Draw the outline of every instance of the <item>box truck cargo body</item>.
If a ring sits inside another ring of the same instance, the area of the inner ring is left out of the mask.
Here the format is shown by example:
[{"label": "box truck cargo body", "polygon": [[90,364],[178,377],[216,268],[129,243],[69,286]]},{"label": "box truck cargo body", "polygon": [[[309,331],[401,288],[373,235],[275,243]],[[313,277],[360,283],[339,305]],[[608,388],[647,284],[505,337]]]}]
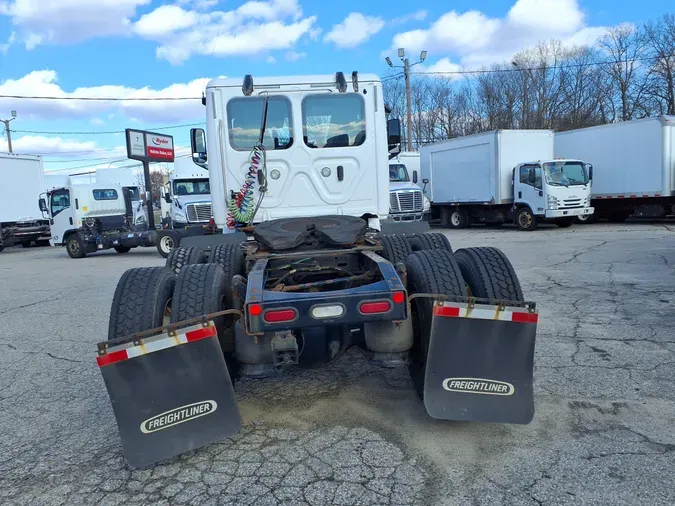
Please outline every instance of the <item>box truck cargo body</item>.
[{"label": "box truck cargo body", "polygon": [[49,239],[49,222],[43,217],[38,204],[39,194],[44,191],[43,167],[41,156],[0,153],[0,181],[2,181],[3,194],[0,200],[0,251],[6,247],[18,244],[28,247],[35,241],[44,241]]},{"label": "box truck cargo body", "polygon": [[498,130],[421,146],[421,173],[424,191],[431,201],[432,218],[439,218],[442,226],[464,228],[475,222],[498,224],[514,221],[522,230],[533,230],[540,221],[551,221],[562,227],[570,226],[576,216],[590,214],[594,211],[590,206],[590,173],[586,163],[578,159],[554,159],[554,132],[549,130]]},{"label": "box truck cargo body", "polygon": [[555,133],[555,156],[572,156],[581,158],[593,165],[594,176],[591,191],[592,204],[596,210],[591,220],[603,218],[613,221],[623,221],[631,215],[639,217],[662,217],[675,211],[675,121],[675,116],[662,116]]}]

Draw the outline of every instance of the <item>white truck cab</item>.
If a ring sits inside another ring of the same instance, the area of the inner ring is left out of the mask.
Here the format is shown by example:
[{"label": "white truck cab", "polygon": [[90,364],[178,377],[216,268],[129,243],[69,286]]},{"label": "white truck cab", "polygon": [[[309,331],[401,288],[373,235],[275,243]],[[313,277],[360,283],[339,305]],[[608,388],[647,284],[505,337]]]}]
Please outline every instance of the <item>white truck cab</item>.
[{"label": "white truck cab", "polygon": [[[334,75],[312,75],[289,78],[273,77],[234,79],[214,79],[208,83],[203,101],[206,107],[207,129],[192,129],[193,160],[206,168],[208,144],[208,167],[212,194],[225,197],[212,200],[215,225],[226,233],[231,232],[241,223],[257,223],[279,218],[328,215],[347,215],[367,218],[371,227],[380,230],[380,219],[386,219],[389,213],[389,156],[387,140],[399,142],[398,120],[386,120],[381,81],[376,75],[352,76],[352,82],[348,84],[341,72]],[[388,138],[388,125],[396,121],[396,139]],[[253,148],[261,143],[264,149]]]},{"label": "white truck cab", "polygon": [[174,163],[174,170],[170,173],[169,181],[163,190],[161,202],[161,212],[163,224],[168,228],[178,229],[193,225],[201,225],[208,224],[212,216],[212,209],[209,176],[208,170],[197,165],[190,159],[177,159]]},{"label": "white truck cab", "polygon": [[422,189],[418,184],[418,176],[420,169],[420,152],[401,152],[389,161],[390,217],[396,221],[420,221],[430,209],[430,201],[423,193]]}]

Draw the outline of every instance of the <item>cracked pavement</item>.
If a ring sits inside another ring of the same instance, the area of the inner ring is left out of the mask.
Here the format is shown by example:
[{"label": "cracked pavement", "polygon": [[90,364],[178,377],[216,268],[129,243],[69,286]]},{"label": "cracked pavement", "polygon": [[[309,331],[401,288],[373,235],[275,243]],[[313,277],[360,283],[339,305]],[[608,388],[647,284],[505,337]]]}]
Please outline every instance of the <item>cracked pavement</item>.
[{"label": "cracked pavement", "polygon": [[117,280],[128,267],[164,264],[153,248],[139,249],[122,256],[108,252],[73,261],[61,248],[8,248],[0,258],[0,505],[182,504],[207,505],[401,505],[674,504],[675,494],[675,226],[628,223],[619,225],[599,224],[559,229],[545,226],[532,233],[479,227],[448,233],[454,249],[467,246],[498,246],[511,258],[527,298],[537,302],[540,314],[535,355],[535,419],[527,426],[449,422],[430,419],[414,393],[406,369],[383,370],[370,365],[363,351],[354,348],[326,368],[288,371],[282,378],[238,381],[235,389],[245,425],[239,435],[144,470],[130,470],[124,459],[111,406],[95,360],[95,344],[106,337],[110,304]]}]

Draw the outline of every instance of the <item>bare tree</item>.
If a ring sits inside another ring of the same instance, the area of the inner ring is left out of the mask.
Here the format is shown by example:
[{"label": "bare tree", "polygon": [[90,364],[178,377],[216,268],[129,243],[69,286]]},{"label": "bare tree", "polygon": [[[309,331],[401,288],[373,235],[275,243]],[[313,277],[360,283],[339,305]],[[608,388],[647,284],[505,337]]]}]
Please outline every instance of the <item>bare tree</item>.
[{"label": "bare tree", "polygon": [[649,93],[657,101],[656,106],[661,114],[675,115],[675,16],[666,13],[657,23],[648,22],[645,26],[645,36],[648,49],[651,80],[650,78]]}]

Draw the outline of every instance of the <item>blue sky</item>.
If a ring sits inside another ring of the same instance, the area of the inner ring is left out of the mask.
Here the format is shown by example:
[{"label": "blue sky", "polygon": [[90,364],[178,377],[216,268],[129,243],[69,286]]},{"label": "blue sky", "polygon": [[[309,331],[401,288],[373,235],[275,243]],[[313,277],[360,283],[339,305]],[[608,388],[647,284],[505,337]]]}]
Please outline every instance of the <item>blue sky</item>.
[{"label": "blue sky", "polygon": [[[417,70],[452,71],[506,60],[514,53],[545,39],[557,38],[569,44],[593,42],[608,26],[652,20],[674,9],[664,0],[630,2],[623,0],[450,0],[425,4],[391,0],[323,2],[300,0],[173,0],[0,0],[0,95],[132,97],[200,96],[207,79],[219,76],[240,77],[249,72],[254,75],[286,75],[356,70],[386,75],[391,72],[382,59],[386,55],[395,56],[395,47],[404,46],[411,55],[426,48],[429,59]],[[13,108],[19,115],[12,123],[14,151],[44,154],[46,169],[94,166],[125,157],[123,134],[100,135],[25,133],[20,130],[42,132],[118,131],[126,127],[151,128],[202,122],[204,111],[199,102],[120,102],[110,103],[0,99],[0,119],[6,119]],[[189,127],[164,130],[174,136],[177,146],[187,146]],[[7,149],[3,139],[0,150]]]}]

